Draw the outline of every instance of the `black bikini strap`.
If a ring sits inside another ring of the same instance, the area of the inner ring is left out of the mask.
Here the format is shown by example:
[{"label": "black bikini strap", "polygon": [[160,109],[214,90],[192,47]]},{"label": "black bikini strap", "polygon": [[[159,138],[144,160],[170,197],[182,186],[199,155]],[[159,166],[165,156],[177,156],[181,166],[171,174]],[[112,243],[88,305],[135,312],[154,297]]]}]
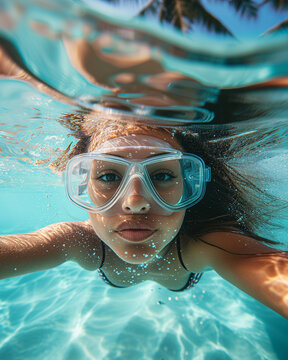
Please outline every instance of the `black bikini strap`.
[{"label": "black bikini strap", "polygon": [[176,242],[178,257],[181,264],[183,268],[187,271],[189,271],[186,267],[183,261],[181,253],[182,251],[180,245],[180,236],[177,236]]},{"label": "black bikini strap", "polygon": [[101,241],[102,247],[102,259],[99,269],[101,269],[104,264],[105,258],[105,246],[103,241]]}]

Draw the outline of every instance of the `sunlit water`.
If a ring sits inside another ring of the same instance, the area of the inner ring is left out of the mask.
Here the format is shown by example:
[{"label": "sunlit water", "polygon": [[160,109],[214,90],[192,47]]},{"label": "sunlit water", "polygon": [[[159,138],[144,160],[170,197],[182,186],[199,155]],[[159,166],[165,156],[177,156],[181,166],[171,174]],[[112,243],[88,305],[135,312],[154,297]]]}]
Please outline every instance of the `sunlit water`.
[{"label": "sunlit water", "polygon": [[[276,88],[268,84],[265,89],[247,90],[248,85],[266,82],[276,77],[284,79],[288,72],[287,39],[285,35],[240,42],[230,38],[200,35],[200,31],[184,36],[169,27],[164,29],[154,22],[135,19],[127,22],[127,14],[122,8],[121,17],[117,16],[119,9],[104,7],[93,1],[7,1],[0,3],[1,26],[0,41],[16,63],[31,76],[28,82],[16,76],[2,76],[0,83],[0,234],[31,232],[51,223],[87,219],[86,213],[74,207],[66,198],[61,176],[53,174],[46,165],[75,140],[57,120],[65,113],[70,113],[82,106],[92,111],[114,114],[129,121],[151,122],[160,126],[188,124],[196,129],[207,129],[212,132],[224,128],[230,136],[266,127],[282,133],[282,142],[272,150],[243,159],[234,159],[243,170],[273,175],[273,181],[267,190],[288,200],[287,84]],[[121,290],[108,287],[95,272],[88,272],[71,262],[51,270],[1,281],[0,294],[0,360],[91,360],[143,360],[230,360],[286,360],[288,349],[287,340],[288,326],[286,320],[233,287],[213,272],[206,273],[194,289],[183,293],[173,293],[152,282]],[[269,236],[288,244],[286,226],[282,230],[269,232]],[[252,103],[256,109],[267,109],[267,113],[255,112],[251,119],[249,107]],[[230,91],[237,101],[227,100],[225,96]],[[85,62],[86,56],[93,59],[91,66]],[[258,35],[268,29],[259,28]],[[78,47],[80,39],[84,48]],[[136,6],[129,9],[137,12]],[[94,51],[88,48],[93,43]]]}]

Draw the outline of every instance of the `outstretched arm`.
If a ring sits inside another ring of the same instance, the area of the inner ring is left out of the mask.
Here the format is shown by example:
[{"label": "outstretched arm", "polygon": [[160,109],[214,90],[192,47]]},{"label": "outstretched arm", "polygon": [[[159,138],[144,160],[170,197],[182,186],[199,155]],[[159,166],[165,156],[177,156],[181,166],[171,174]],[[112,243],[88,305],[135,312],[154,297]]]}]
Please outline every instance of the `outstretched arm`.
[{"label": "outstretched arm", "polygon": [[68,260],[72,260],[77,262],[85,268],[91,270],[95,269],[99,266],[102,253],[100,242],[88,221],[83,222],[70,222],[53,224],[32,233],[15,235],[8,235],[0,236],[0,279],[48,269],[61,264]]},{"label": "outstretched arm", "polygon": [[[186,257],[187,264],[192,268],[193,260],[198,262],[197,267],[204,269],[210,267],[225,279],[260,302],[277,312],[284,317],[288,319],[288,253],[279,251],[264,245],[253,239],[236,233],[220,232],[216,232],[202,236],[202,241],[197,241],[193,250],[194,254]],[[198,260],[195,258],[198,253]]]}]

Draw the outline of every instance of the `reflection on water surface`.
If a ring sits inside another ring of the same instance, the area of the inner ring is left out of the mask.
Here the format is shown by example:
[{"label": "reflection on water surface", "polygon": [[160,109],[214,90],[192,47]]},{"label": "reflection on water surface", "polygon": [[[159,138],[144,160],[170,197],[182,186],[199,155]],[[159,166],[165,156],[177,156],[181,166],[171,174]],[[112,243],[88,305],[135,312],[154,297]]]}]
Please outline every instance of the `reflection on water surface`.
[{"label": "reflection on water surface", "polygon": [[[144,119],[149,122],[193,124],[197,123],[222,124],[247,120],[247,106],[261,107],[267,100],[261,100],[270,89],[281,89],[282,103],[287,81],[287,37],[283,31],[288,13],[286,3],[244,1],[222,1],[222,12],[227,14],[223,20],[216,1],[158,1],[140,2],[129,11],[134,1],[108,1],[109,7],[98,1],[27,1],[3,1],[0,9],[2,21],[0,30],[2,49],[2,74],[12,79],[22,79],[46,94],[68,104],[83,107],[106,114],[117,113],[119,117],[134,120]],[[241,35],[248,25],[258,29],[258,34],[240,39]],[[270,16],[263,30],[263,19]],[[233,19],[240,24],[236,30]]]}]

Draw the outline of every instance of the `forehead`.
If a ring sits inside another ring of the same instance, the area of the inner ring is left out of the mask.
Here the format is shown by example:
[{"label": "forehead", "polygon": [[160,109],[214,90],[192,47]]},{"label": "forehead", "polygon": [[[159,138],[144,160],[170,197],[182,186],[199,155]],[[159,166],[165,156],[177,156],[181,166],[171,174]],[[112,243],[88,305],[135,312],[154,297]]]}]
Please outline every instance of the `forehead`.
[{"label": "forehead", "polygon": [[[167,142],[157,138],[144,135],[129,135],[108,140],[98,147],[96,151],[102,152],[108,154],[120,156],[126,158],[133,158],[142,159],[153,156],[159,154],[167,152],[168,149],[175,149],[171,144]],[[150,148],[153,147],[153,150]],[[139,150],[139,146],[141,147]]]}]

